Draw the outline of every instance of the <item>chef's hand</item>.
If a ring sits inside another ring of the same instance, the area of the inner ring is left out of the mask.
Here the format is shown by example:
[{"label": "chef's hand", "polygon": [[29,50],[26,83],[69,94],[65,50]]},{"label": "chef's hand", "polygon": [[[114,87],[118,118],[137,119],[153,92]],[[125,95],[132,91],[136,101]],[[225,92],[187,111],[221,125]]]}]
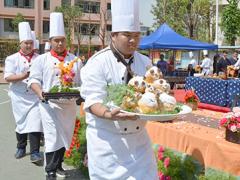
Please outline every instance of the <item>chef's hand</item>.
[{"label": "chef's hand", "polygon": [[121,112],[120,110],[121,110],[120,108],[116,108],[110,111],[111,110],[105,110],[103,114],[103,117],[107,119],[114,120],[137,120],[138,118],[138,116],[133,114]]},{"label": "chef's hand", "polygon": [[25,79],[29,77],[30,72],[28,71],[26,71],[22,73],[22,78]]}]

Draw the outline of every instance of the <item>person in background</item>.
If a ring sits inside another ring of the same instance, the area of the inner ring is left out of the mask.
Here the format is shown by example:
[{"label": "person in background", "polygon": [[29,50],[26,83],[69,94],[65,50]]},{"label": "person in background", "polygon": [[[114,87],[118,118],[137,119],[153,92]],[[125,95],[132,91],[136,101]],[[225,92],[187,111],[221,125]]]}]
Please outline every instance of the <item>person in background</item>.
[{"label": "person in background", "polygon": [[33,51],[38,54],[39,54],[39,40],[36,39],[35,31],[31,31],[33,42]]},{"label": "person in background", "polygon": [[160,59],[157,63],[157,66],[162,73],[164,77],[165,76],[167,75],[167,63],[168,62],[164,61],[164,55],[162,54],[160,54]]},{"label": "person in background", "polygon": [[167,75],[169,76],[173,76],[174,74],[174,56],[170,56],[170,58],[167,64]]},{"label": "person in background", "polygon": [[192,64],[189,64],[188,67],[187,72],[188,70],[188,76],[194,76],[195,70],[196,69],[194,69]]},{"label": "person in background", "polygon": [[237,63],[238,59],[238,52],[236,51],[234,51],[231,58],[229,58],[230,65],[235,65]]},{"label": "person in background", "polygon": [[220,55],[218,53],[214,55],[213,60],[213,74],[217,74],[217,65],[220,58]]},{"label": "person in background", "polygon": [[42,158],[39,152],[40,146],[40,140],[42,129],[41,117],[39,107],[39,102],[38,98],[33,91],[27,88],[27,83],[29,80],[29,69],[33,62],[36,61],[37,54],[33,50],[33,40],[30,27],[28,22],[22,22],[18,24],[19,29],[20,51],[16,53],[7,57],[5,62],[5,66],[4,79],[10,83],[9,90],[9,95],[11,99],[12,105],[12,109],[16,124],[17,149],[15,156],[16,159],[20,159],[26,155],[27,138],[29,135],[30,145],[30,160],[40,166],[42,162]]},{"label": "person in background", "polygon": [[202,75],[203,73],[205,77],[206,76],[209,75],[211,66],[212,66],[212,64],[211,60],[208,56],[208,51],[207,50],[203,50],[204,59],[203,60],[200,66],[202,69]]},{"label": "person in background", "polygon": [[44,52],[46,53],[50,51],[51,50],[51,46],[49,42],[45,42]]},{"label": "person in background", "polygon": [[149,137],[145,128],[146,122],[140,120],[134,115],[127,113],[121,112],[119,108],[115,109],[110,108],[103,103],[107,95],[106,87],[110,85],[127,83],[135,75],[144,76],[148,67],[151,66],[151,60],[145,56],[136,51],[140,39],[139,4],[139,0],[112,0],[112,30],[111,37],[112,41],[110,46],[100,51],[88,60],[88,63],[82,68],[81,73],[82,82],[81,91],[81,96],[85,99],[84,108],[86,115],[87,130],[86,131],[89,175],[91,180],[109,179],[122,180],[130,179],[135,180],[155,180],[159,179],[157,172],[157,168],[156,161]]},{"label": "person in background", "polygon": [[88,62],[87,61],[84,55],[82,55],[80,59],[81,59],[83,65],[84,65]]},{"label": "person in background", "polygon": [[[46,163],[45,170],[47,174],[46,177],[48,179],[56,179],[56,175],[64,178],[70,175],[63,169],[62,164],[64,156],[65,150],[69,149],[71,142],[73,134],[75,123],[77,108],[75,100],[64,100],[66,101],[49,100],[48,103],[44,103],[45,100],[43,96],[43,92],[48,92],[53,87],[60,84],[60,78],[61,72],[58,66],[61,62],[64,66],[68,65],[72,60],[76,58],[75,56],[69,53],[66,49],[66,39],[64,29],[63,14],[54,12],[50,14],[50,33],[49,37],[51,45],[51,51],[39,56],[36,61],[32,66],[29,80],[28,84],[31,88],[37,95],[42,102],[39,103],[43,126],[45,142],[45,151]],[[78,87],[80,84],[80,69],[82,65],[81,62],[76,62],[73,66],[72,70],[75,75],[73,81]]]},{"label": "person in background", "polygon": [[219,72],[223,72],[223,73],[227,74],[227,66],[231,65],[231,63],[227,57],[228,54],[227,51],[223,51],[223,53],[219,60],[217,64],[217,74],[221,73]]},{"label": "person in background", "polygon": [[195,58],[194,59],[194,55],[193,52],[189,52],[190,62],[189,64],[192,64],[192,67],[195,68],[197,64],[197,62]]}]

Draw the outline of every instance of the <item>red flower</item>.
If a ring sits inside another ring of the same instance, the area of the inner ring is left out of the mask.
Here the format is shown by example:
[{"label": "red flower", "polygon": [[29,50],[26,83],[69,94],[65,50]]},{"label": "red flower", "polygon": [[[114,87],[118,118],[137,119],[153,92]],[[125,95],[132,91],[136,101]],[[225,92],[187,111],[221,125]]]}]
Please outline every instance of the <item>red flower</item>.
[{"label": "red flower", "polygon": [[165,180],[165,176],[162,172],[158,172],[159,180]]},{"label": "red flower", "polygon": [[228,119],[226,118],[224,118],[220,120],[220,126],[222,126],[226,125],[226,124],[228,121]]},{"label": "red flower", "polygon": [[164,167],[167,168],[168,168],[168,167],[170,163],[170,158],[168,157],[167,156],[164,160]]},{"label": "red flower", "polygon": [[158,154],[158,158],[159,160],[163,160],[164,156],[163,152],[160,152],[159,150]]},{"label": "red flower", "polygon": [[188,90],[185,95],[184,100],[185,98],[185,102],[199,102],[199,98],[198,97],[193,90]]}]

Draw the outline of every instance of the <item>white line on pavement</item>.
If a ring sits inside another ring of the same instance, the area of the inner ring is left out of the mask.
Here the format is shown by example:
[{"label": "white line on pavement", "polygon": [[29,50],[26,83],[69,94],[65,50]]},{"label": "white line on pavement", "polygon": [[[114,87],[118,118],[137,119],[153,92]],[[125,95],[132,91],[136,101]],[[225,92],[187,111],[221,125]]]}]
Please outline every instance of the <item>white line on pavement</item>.
[{"label": "white line on pavement", "polygon": [[8,101],[1,102],[0,105],[2,105],[10,102],[10,100],[6,100]]}]

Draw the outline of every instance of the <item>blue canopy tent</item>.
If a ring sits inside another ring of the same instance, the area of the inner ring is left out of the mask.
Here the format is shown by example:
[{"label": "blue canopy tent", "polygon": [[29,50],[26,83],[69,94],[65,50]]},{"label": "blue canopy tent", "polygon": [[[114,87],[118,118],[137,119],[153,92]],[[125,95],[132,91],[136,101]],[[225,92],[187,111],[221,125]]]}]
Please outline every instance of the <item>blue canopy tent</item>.
[{"label": "blue canopy tent", "polygon": [[140,42],[139,47],[141,49],[164,49],[183,50],[204,50],[202,49],[211,50],[218,49],[218,45],[205,43],[187,38],[178,34],[165,23],[163,25],[159,27],[156,31],[152,33],[148,36],[143,37]]}]

